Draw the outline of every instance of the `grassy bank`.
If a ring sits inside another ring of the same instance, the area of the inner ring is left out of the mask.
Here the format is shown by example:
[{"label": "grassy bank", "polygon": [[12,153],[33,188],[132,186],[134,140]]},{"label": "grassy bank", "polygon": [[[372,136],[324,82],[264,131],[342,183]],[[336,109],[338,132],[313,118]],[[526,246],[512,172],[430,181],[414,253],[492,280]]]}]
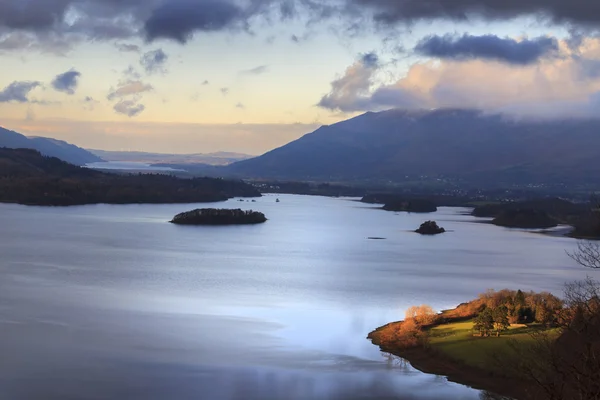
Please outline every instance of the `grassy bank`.
[{"label": "grassy bank", "polygon": [[[517,399],[522,398],[538,390],[535,384],[526,380],[521,380],[509,375],[500,364],[494,360],[495,355],[515,353],[512,344],[527,344],[533,341],[532,334],[544,332],[557,337],[560,332],[554,328],[547,328],[540,324],[513,324],[499,336],[482,337],[474,332],[473,316],[464,316],[464,310],[474,303],[466,303],[456,308],[440,314],[435,323],[421,327],[417,343],[408,345],[401,339],[404,321],[387,324],[370,333],[369,338],[384,351],[406,359],[414,367],[422,372],[445,376],[451,381],[482,390]],[[461,306],[463,311],[457,313]]]},{"label": "grassy bank", "polygon": [[543,332],[553,335],[558,336],[558,330],[537,324],[526,325],[522,324],[511,325],[508,330],[502,333],[499,337],[493,336],[484,338],[473,334],[473,320],[447,323],[428,328],[427,333],[429,341],[428,345],[434,351],[463,364],[479,368],[488,372],[501,373],[496,366],[492,359],[495,354],[505,353],[511,350],[510,342],[514,341],[525,344],[533,341],[532,334]]}]

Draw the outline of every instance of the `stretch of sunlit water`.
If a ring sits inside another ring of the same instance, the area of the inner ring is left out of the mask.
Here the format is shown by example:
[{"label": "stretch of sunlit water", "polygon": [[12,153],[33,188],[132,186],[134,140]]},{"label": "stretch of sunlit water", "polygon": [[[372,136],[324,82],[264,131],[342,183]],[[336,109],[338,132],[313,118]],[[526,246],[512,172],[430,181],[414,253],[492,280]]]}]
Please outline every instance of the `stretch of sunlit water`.
[{"label": "stretch of sunlit water", "polygon": [[[264,212],[270,220],[263,225],[230,227],[200,227],[178,226],[167,223],[175,214],[200,205],[101,205],[65,208],[44,208],[0,204],[0,399],[29,399],[245,399],[478,399],[479,392],[435,376],[423,374],[400,362],[386,358],[365,338],[369,331],[385,323],[402,318],[405,308],[425,302],[440,310],[472,298],[488,288],[516,288],[561,292],[563,283],[586,276],[564,253],[576,244],[571,239],[511,230],[476,222],[461,209],[444,208],[432,215],[391,213],[348,199],[268,194],[254,203],[237,201],[203,206],[255,209]],[[411,232],[426,219],[434,219],[451,232],[428,238]],[[387,240],[367,240],[379,236]]]}]

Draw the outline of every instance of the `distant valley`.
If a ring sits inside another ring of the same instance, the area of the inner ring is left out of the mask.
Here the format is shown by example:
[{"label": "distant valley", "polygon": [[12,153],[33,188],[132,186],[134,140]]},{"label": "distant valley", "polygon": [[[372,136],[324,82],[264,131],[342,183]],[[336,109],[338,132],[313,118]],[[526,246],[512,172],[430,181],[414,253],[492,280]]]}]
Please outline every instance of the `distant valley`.
[{"label": "distant valley", "polygon": [[196,164],[204,164],[214,166],[222,166],[231,164],[235,162],[252,158],[252,155],[230,152],[219,152],[203,154],[204,153],[188,154],[173,154],[153,153],[133,151],[110,151],[89,149],[90,152],[108,162],[136,162],[150,164],[169,164],[173,165]]}]

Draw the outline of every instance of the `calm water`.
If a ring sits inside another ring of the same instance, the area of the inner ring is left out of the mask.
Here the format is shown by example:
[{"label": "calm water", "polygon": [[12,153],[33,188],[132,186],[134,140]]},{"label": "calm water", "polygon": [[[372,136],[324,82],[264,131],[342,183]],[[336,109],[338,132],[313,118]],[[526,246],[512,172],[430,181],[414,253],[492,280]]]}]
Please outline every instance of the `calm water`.
[{"label": "calm water", "polygon": [[148,172],[163,172],[184,171],[180,169],[176,169],[169,167],[155,166],[147,163],[139,162],[115,161],[109,162],[99,162],[89,163],[84,166],[91,169],[110,170],[126,170]]},{"label": "calm water", "polygon": [[[476,222],[461,209],[442,208],[435,216],[384,212],[348,199],[278,195],[262,197],[255,203],[231,201],[217,206],[251,208],[265,212],[270,221],[263,225],[235,227],[180,227],[165,222],[175,214],[195,207],[191,205],[90,206],[67,208],[42,208],[0,204],[0,399],[252,399],[479,399],[478,392],[385,358],[365,337],[373,328],[401,318],[408,305],[427,303],[438,309],[451,307],[487,289],[516,288],[561,292],[563,283],[586,275],[564,253],[576,244],[569,239],[510,230]],[[427,218],[433,218],[452,233],[426,238],[410,232]],[[388,240],[367,240],[374,235]]]}]

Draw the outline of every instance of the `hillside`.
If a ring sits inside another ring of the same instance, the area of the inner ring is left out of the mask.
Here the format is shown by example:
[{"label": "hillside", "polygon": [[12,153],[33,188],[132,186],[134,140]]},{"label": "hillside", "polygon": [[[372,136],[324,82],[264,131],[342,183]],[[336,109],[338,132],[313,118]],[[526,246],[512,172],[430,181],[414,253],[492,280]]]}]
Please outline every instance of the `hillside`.
[{"label": "hillside", "polygon": [[377,113],[367,113],[352,119],[321,128],[289,144],[256,158],[239,162],[227,167],[227,171],[237,175],[272,179],[348,181],[382,181],[400,182],[424,180],[467,183],[486,186],[509,184],[558,183],[580,184],[600,182],[600,165],[595,161],[600,143],[600,120],[528,121],[518,121],[498,115],[488,115],[475,110],[448,110],[416,111],[393,110]]},{"label": "hillside", "polygon": [[251,186],[242,182],[208,178],[181,179],[170,176],[145,174],[129,175],[109,174],[69,164],[56,158],[42,156],[38,151],[27,149],[14,149],[0,148],[0,202],[33,205],[47,205],[60,206],[101,203],[118,204],[141,203],[190,203],[223,201],[233,197],[259,197],[260,193]]},{"label": "hillside", "polygon": [[81,148],[63,141],[49,138],[37,137],[30,138],[13,131],[8,130],[0,127],[0,148],[9,148],[13,149],[22,148],[34,149],[47,156],[56,157],[64,161],[77,165],[84,165],[88,163],[104,161],[101,158]]}]

